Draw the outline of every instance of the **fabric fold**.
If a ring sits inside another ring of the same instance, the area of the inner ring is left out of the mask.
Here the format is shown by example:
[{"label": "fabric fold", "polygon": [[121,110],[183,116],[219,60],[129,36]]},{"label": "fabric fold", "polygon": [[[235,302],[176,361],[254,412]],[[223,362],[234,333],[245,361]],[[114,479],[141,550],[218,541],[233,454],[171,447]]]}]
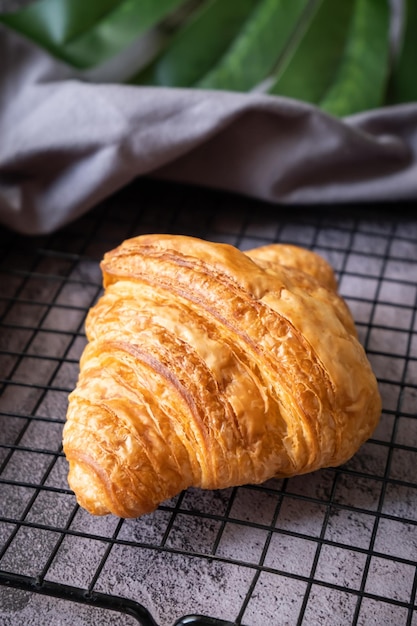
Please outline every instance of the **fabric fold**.
[{"label": "fabric fold", "polygon": [[218,188],[262,199],[271,203],[304,204],[384,201],[417,198],[417,104],[399,105],[362,113],[342,120],[327,115],[312,106],[293,100],[253,93],[247,94],[191,89],[159,88],[88,82],[71,70],[16,34],[0,26],[0,167],[0,221],[11,228],[27,234],[47,233],[78,217],[102,200],[139,176],[150,175],[163,179]]}]

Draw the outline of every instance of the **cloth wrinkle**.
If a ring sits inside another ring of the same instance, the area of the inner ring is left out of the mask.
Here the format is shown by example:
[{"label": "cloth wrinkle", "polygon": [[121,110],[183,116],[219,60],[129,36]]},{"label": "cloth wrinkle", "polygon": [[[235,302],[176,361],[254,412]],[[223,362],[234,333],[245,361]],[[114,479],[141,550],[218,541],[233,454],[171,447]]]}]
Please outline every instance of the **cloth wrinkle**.
[{"label": "cloth wrinkle", "polygon": [[138,177],[145,176],[223,190],[256,198],[272,204],[302,204],[392,201],[408,200],[417,198],[417,103],[392,106],[337,119],[306,103],[271,95],[179,88],[136,86],[124,84],[87,82],[64,64],[5,27],[0,27],[0,82],[0,222],[11,228],[27,234],[47,233],[78,217],[104,199]]}]

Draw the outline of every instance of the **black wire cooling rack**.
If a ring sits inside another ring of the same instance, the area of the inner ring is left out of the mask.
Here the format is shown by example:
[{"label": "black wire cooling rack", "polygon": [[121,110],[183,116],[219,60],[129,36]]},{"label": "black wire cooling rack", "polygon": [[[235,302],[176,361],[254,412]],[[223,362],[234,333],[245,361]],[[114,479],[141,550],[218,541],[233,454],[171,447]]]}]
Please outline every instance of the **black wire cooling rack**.
[{"label": "black wire cooling rack", "polygon": [[[0,351],[0,622],[5,625],[40,624],[139,624],[143,626],[278,625],[417,624],[416,590],[417,522],[417,220],[411,207],[375,207],[279,208],[229,195],[141,180],[64,229],[48,236],[29,238],[1,230]],[[213,492],[190,489],[162,506],[153,514],[132,521],[113,517],[93,518],[78,507],[66,481],[66,462],[60,446],[68,393],[76,382],[79,355],[85,343],[83,324],[85,314],[102,290],[98,263],[103,253],[130,236],[146,232],[178,232],[231,243],[244,249],[280,240],[312,248],[329,260],[337,272],[341,291],[353,312],[361,338],[379,380],[384,409],[378,429],[352,460],[342,467],[324,470],[302,477]]]}]

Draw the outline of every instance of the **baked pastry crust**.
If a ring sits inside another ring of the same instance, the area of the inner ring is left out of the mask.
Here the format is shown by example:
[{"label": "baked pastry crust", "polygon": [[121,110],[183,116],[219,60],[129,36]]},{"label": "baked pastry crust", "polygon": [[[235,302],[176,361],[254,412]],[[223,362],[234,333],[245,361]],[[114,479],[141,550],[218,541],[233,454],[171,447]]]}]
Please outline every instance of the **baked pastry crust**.
[{"label": "baked pastry crust", "polygon": [[160,503],[190,486],[214,490],[247,483],[261,483],[272,477],[287,477],[345,463],[372,433],[382,412],[377,382],[358,338],[351,314],[342,298],[337,293],[334,272],[325,260],[314,253],[297,247],[277,244],[242,252],[227,244],[213,243],[185,236],[145,235],[124,241],[119,247],[105,254],[101,264],[105,291],[86,318],[86,333],[89,341],[81,357],[79,380],[70,397],[63,439],[64,451],[69,462],[69,483],[82,507],[97,515],[112,513],[124,517],[134,517],[153,511]]}]

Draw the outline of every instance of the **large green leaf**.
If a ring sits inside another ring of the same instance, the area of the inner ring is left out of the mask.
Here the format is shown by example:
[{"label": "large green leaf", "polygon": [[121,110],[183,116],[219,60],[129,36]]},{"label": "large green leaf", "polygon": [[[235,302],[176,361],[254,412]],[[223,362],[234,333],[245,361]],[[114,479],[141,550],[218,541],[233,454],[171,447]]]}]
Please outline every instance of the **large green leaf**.
[{"label": "large green leaf", "polygon": [[193,15],[180,30],[172,37],[167,46],[147,68],[132,78],[130,82],[169,86],[190,86],[208,71],[229,46],[253,8],[258,4],[260,0],[211,0]]},{"label": "large green leaf", "polygon": [[66,55],[79,65],[92,66],[122,50],[136,38],[143,34],[180,5],[184,3],[184,0],[125,0],[122,4],[97,25],[94,29],[85,33],[82,37],[70,43],[65,49]]},{"label": "large green leaf", "polygon": [[[51,52],[55,56],[82,70],[98,67],[99,72],[82,74],[87,77],[100,76],[100,65],[118,56],[112,67],[120,68],[124,81],[129,69],[121,67],[124,51],[129,54],[130,69],[134,50],[142,50],[133,66],[137,73],[131,83],[244,91],[256,89],[313,103],[331,114],[342,116],[375,107],[387,102],[417,101],[417,81],[414,76],[417,63],[417,0],[406,0],[406,24],[403,47],[397,63],[391,66],[389,40],[390,0],[36,0],[23,9],[0,16],[2,22]],[[391,72],[389,97],[387,101],[386,86]],[[140,46],[129,48],[136,41]]]},{"label": "large green leaf", "polygon": [[257,6],[247,20],[238,36],[218,63],[208,73],[195,84],[200,88],[245,91],[252,89],[267,77],[285,49],[303,13],[311,0],[265,0]]},{"label": "large green leaf", "polygon": [[93,27],[111,11],[123,2],[123,0],[103,0],[99,2],[87,2],[83,0],[39,0],[14,13],[3,15],[1,20],[5,23],[48,48],[58,49],[58,46],[63,45],[68,41],[81,34]]},{"label": "large green leaf", "polygon": [[394,66],[390,88],[389,98],[391,103],[412,102],[417,102],[417,0],[406,0],[405,15],[406,19],[402,44],[398,60]]},{"label": "large green leaf", "polygon": [[318,103],[329,88],[339,67],[341,57],[345,47],[354,7],[354,0],[319,0],[304,22],[304,31],[300,29],[293,41],[292,49],[289,50],[285,61],[278,69],[276,78],[268,91],[273,94],[294,98],[313,103]]},{"label": "large green leaf", "polygon": [[355,10],[349,33],[347,44],[338,72],[332,85],[319,104],[322,109],[337,116],[343,116],[380,106],[384,101],[389,70],[390,54],[389,34],[390,14],[388,0],[356,0]]},{"label": "large green leaf", "polygon": [[[79,68],[91,67],[101,63],[127,47],[133,40],[141,35],[185,1],[183,0],[123,0],[119,2],[87,0],[84,4],[91,7],[86,11],[85,23],[80,0],[40,0],[19,13],[3,16],[2,21],[27,36],[33,39],[59,57]],[[69,34],[84,31],[73,39],[69,39]],[[59,28],[54,24],[71,25],[71,28]],[[108,11],[100,11],[101,4],[107,6]],[[54,8],[50,14],[50,4]],[[56,39],[61,35],[61,41]]]}]

